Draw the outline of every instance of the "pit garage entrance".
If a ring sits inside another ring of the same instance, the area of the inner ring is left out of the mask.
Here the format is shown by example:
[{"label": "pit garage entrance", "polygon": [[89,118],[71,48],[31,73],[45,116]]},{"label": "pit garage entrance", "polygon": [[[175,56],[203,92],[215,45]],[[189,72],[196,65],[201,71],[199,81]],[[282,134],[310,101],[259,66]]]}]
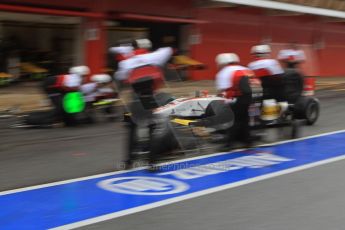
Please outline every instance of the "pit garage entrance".
[{"label": "pit garage entrance", "polygon": [[41,78],[49,74],[56,74],[61,72],[65,72],[67,68],[73,65],[83,63],[83,47],[81,27],[81,19],[78,17],[69,17],[48,15],[20,13],[4,12],[0,12],[0,72],[10,75],[14,80],[22,76],[33,78]]}]

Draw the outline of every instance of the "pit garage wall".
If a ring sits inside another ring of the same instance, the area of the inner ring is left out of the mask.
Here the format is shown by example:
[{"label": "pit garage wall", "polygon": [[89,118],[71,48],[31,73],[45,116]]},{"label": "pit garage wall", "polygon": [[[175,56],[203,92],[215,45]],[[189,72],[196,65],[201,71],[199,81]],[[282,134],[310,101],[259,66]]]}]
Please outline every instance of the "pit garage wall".
[{"label": "pit garage wall", "polygon": [[[245,65],[251,60],[249,52],[251,46],[262,41],[268,41],[272,44],[275,56],[278,50],[290,42],[295,40],[304,49],[308,57],[308,61],[303,67],[305,74],[313,76],[345,76],[345,67],[341,62],[345,54],[345,34],[343,23],[325,23],[319,18],[315,16],[264,16],[264,10],[251,8],[238,9],[234,8],[226,8],[194,9],[192,0],[187,1],[183,0],[167,1],[162,4],[162,0],[128,0],[124,1],[104,0],[75,0],[71,1],[63,0],[3,0],[2,3],[15,4],[34,7],[45,7],[53,9],[70,10],[88,13],[100,13],[106,17],[115,19],[117,13],[133,13],[183,18],[196,18],[200,20],[205,20],[211,23],[191,25],[191,34],[196,36],[191,37],[190,53],[192,57],[208,65],[208,69],[204,71],[195,71],[191,72],[192,79],[213,79],[217,70],[213,60],[219,52],[237,52]],[[85,17],[82,26],[82,38],[86,38],[84,42],[85,46],[85,61],[95,73],[100,71],[105,64],[106,42],[107,34],[100,18],[89,18]]]},{"label": "pit garage wall", "polygon": [[104,56],[105,50],[105,34],[102,26],[104,15],[102,14],[103,10],[93,6],[96,1],[86,0],[75,0],[71,1],[63,0],[52,0],[48,1],[40,0],[3,0],[0,4],[0,10],[8,12],[36,14],[43,15],[49,15],[66,16],[82,18],[82,21],[74,35],[81,45],[74,47],[74,52],[76,52],[74,63],[77,64],[87,64],[90,68],[92,73],[99,73],[105,65],[105,60]]},{"label": "pit garage wall", "polygon": [[[106,56],[107,52],[106,48],[107,38],[108,37],[106,29],[104,25],[105,20],[118,19],[117,17],[119,13],[132,13],[161,16],[189,18],[193,17],[192,0],[182,0],[168,1],[163,4],[161,0],[148,0],[144,1],[140,0],[128,0],[124,1],[106,0],[48,0],[2,0],[0,4],[0,10],[12,11],[17,12],[31,13],[37,9],[42,14],[56,14],[64,16],[64,12],[74,14],[83,17],[80,31],[75,34],[78,36],[79,41],[83,41],[84,45],[85,55],[84,60],[76,60],[77,63],[86,63],[90,68],[92,73],[98,73],[102,71],[106,64]],[[30,12],[22,9],[19,10],[7,9],[12,8],[2,4],[8,4],[9,6],[30,7]],[[53,13],[49,11],[51,9],[59,11]],[[91,14],[96,14],[101,15],[100,17],[92,15]],[[80,14],[89,14],[90,16],[85,15],[84,17]],[[76,51],[81,53],[81,50]]]},{"label": "pit garage wall", "polygon": [[192,79],[200,80],[203,79],[213,79],[217,70],[214,61],[216,54],[223,52],[234,52],[240,55],[242,65],[247,65],[251,60],[250,49],[252,46],[261,42],[268,42],[272,45],[273,51],[273,56],[276,57],[278,51],[288,46],[290,42],[296,42],[305,52],[308,60],[303,66],[304,73],[308,76],[320,76],[324,77],[339,76],[345,76],[345,66],[342,62],[345,56],[345,32],[343,23],[327,23],[324,19],[314,16],[268,16],[264,14],[264,10],[247,8],[243,10],[219,8],[217,9],[198,9],[198,19],[210,21],[210,23],[194,25],[191,33],[199,38],[191,46],[192,56],[196,59],[208,65],[208,69],[204,71],[195,71],[191,73]]},{"label": "pit garage wall", "polygon": [[152,0],[131,0],[121,1],[107,0],[107,5],[109,10],[114,12],[135,13],[150,15],[173,17],[178,17],[187,18],[194,17],[194,10],[192,6],[192,0],[176,0],[172,1]]}]

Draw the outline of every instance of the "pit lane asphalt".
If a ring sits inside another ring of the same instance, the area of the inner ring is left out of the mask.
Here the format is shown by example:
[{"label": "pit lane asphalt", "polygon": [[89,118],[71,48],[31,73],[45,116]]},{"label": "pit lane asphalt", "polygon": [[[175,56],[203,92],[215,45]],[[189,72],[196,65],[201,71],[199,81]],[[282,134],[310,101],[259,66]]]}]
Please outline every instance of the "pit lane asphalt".
[{"label": "pit lane asphalt", "polygon": [[[115,229],[145,229],[242,229],[246,230],[255,229],[342,229],[345,224],[345,201],[343,197],[345,182],[343,175],[344,161],[325,165],[299,172],[247,185],[159,208],[84,227],[83,229]],[[51,182],[109,172],[119,167],[122,160],[125,137],[125,130],[120,123],[102,123],[95,125],[76,128],[70,128],[35,130],[6,129],[6,124],[1,120],[0,149],[0,191]],[[345,129],[345,105],[343,101],[345,92],[319,92],[322,109],[322,114],[316,126],[304,128],[302,135],[307,136],[315,134]]]}]

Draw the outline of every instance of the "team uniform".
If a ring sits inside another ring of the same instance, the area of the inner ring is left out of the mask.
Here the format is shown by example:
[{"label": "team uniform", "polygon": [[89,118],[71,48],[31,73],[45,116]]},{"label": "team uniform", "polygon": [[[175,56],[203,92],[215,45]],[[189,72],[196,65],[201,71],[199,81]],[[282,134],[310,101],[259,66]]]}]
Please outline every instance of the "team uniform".
[{"label": "team uniform", "polygon": [[170,58],[173,52],[172,48],[167,47],[165,48],[161,48],[155,51],[150,53],[137,55],[133,56],[132,57],[122,61],[119,64],[119,68],[114,77],[118,80],[128,80],[131,76],[132,71],[138,68],[149,65],[154,66],[158,66],[160,67],[164,65]]},{"label": "team uniform", "polygon": [[134,56],[144,54],[150,53],[149,52],[148,50],[143,48],[139,48],[135,49],[134,47],[130,46],[121,46],[117,47],[114,47],[110,48],[110,51],[117,54],[115,56],[115,61],[119,62],[122,61],[126,60]]},{"label": "team uniform", "polygon": [[254,72],[256,77],[260,79],[262,83],[263,93],[263,99],[275,99],[279,101],[283,100],[284,95],[282,95],[283,89],[283,77],[284,71],[277,60],[273,59],[260,58],[248,64],[248,67]]},{"label": "team uniform", "polygon": [[68,74],[64,75],[61,75],[48,77],[44,82],[44,89],[54,108],[56,119],[58,121],[62,120],[67,126],[73,125],[75,124],[75,120],[73,116],[65,112],[63,106],[63,99],[66,93],[79,91],[79,87],[81,86],[82,82],[82,76],[75,74]]},{"label": "team uniform", "polygon": [[284,72],[281,66],[277,60],[273,59],[258,59],[248,64],[248,68],[250,68],[255,74],[255,76],[259,78],[267,76],[271,76],[280,75],[284,73]]},{"label": "team uniform", "polygon": [[70,92],[76,92],[80,91],[80,87],[83,82],[83,76],[89,75],[90,71],[87,66],[77,66],[71,68],[68,74],[63,75],[51,76],[45,79],[43,83],[43,88],[45,92],[46,92],[54,107],[55,116],[57,120],[61,120],[68,126],[77,124],[73,115],[66,113],[63,106],[63,99],[66,94]]},{"label": "team uniform", "polygon": [[124,81],[132,87],[133,91],[133,101],[129,106],[129,110],[132,114],[132,120],[129,124],[128,154],[127,165],[130,166],[133,160],[133,154],[136,141],[136,132],[138,125],[143,125],[143,117],[147,117],[144,126],[148,127],[149,135],[150,136],[149,141],[148,150],[150,150],[150,162],[153,164],[156,160],[158,153],[154,150],[156,149],[153,145],[152,139],[155,126],[154,122],[151,120],[153,109],[157,107],[154,96],[156,92],[160,87],[164,80],[164,75],[161,68],[171,57],[173,50],[168,47],[164,48],[161,48],[151,53],[135,55],[127,59],[120,62],[118,70],[115,75],[116,80],[120,81]]},{"label": "team uniform", "polygon": [[286,98],[288,102],[293,104],[297,102],[297,101],[302,95],[304,84],[304,79],[303,75],[297,66],[299,65],[297,64],[303,63],[306,59],[304,52],[301,50],[288,49],[284,50],[281,50],[278,55],[278,59],[283,63],[286,65],[284,77],[285,92]]},{"label": "team uniform", "polygon": [[[147,39],[137,39],[132,42],[132,45],[124,45],[110,48],[109,50],[110,52],[115,54],[115,56],[110,58],[110,64],[115,71],[116,72],[119,68],[119,63],[133,57],[137,55],[148,54],[152,46],[151,41]],[[121,80],[116,82],[121,89],[122,84]]]},{"label": "team uniform", "polygon": [[[85,112],[86,117],[85,118],[85,122],[90,123],[94,123],[94,118],[93,114],[94,114],[93,104],[103,99],[110,99],[115,98],[118,96],[113,82],[111,76],[104,74],[99,74],[91,76],[91,82],[86,83],[81,85],[80,90],[83,94],[86,105]],[[102,110],[107,116],[111,120],[115,118],[114,113],[114,107],[110,105],[106,106],[103,106]]]},{"label": "team uniform", "polygon": [[254,72],[249,69],[245,67],[238,65],[230,65],[223,68],[217,73],[216,78],[216,88],[221,91],[225,93],[225,97],[229,99],[234,98],[236,98],[242,95],[242,93],[239,87],[240,80],[245,76],[249,77],[254,76]]},{"label": "team uniform", "polygon": [[235,103],[230,104],[235,116],[235,121],[233,126],[228,130],[227,141],[226,145],[231,145],[231,144],[235,138],[235,136],[247,144],[251,144],[250,143],[249,116],[248,111],[250,105],[252,101],[252,91],[250,85],[250,78],[254,76],[254,72],[245,67],[238,65],[229,65],[224,67],[217,73],[216,78],[216,88],[223,93],[224,96],[228,99],[235,99]]}]

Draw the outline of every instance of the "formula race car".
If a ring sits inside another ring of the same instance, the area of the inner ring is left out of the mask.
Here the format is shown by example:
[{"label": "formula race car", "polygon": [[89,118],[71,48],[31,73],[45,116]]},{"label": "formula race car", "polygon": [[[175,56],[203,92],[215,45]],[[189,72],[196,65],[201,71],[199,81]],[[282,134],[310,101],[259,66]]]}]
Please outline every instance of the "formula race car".
[{"label": "formula race car", "polygon": [[[200,150],[200,143],[205,143],[205,141],[213,141],[220,138],[224,131],[233,125],[234,121],[234,115],[230,104],[235,102],[222,97],[213,95],[200,95],[196,92],[196,96],[191,98],[181,98],[175,99],[171,95],[164,93],[160,93],[156,95],[156,100],[159,107],[154,110],[152,114],[146,110],[139,101],[135,103],[129,108],[130,112],[125,113],[123,121],[136,123],[138,127],[146,127],[150,123],[158,124],[154,137],[154,143],[159,143],[158,148],[161,148],[161,152],[170,152],[176,150],[185,152],[190,151]],[[289,104],[285,102],[278,103],[274,100],[266,100],[262,102],[257,100],[249,107],[250,125],[253,131],[258,130],[261,132],[269,128],[280,127],[286,127],[290,128],[287,138],[294,138],[298,137],[300,126],[304,123],[310,125],[314,124],[317,120],[319,115],[319,103],[316,98],[308,97],[302,97],[294,104]],[[143,147],[148,138],[142,138],[139,133],[137,140],[138,145],[137,152],[143,152],[142,150],[147,148]]]}]

